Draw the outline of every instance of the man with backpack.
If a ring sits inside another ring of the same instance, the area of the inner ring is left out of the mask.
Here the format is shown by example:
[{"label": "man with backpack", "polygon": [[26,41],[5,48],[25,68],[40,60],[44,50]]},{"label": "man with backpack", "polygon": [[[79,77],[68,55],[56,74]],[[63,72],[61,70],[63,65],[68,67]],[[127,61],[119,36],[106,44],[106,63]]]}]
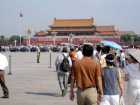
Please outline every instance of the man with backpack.
[{"label": "man with backpack", "polygon": [[68,79],[70,68],[72,64],[71,59],[70,58],[66,47],[64,47],[61,54],[59,55],[58,56],[55,62],[56,68],[58,79],[59,84],[62,94],[62,96],[65,96],[67,91]]}]

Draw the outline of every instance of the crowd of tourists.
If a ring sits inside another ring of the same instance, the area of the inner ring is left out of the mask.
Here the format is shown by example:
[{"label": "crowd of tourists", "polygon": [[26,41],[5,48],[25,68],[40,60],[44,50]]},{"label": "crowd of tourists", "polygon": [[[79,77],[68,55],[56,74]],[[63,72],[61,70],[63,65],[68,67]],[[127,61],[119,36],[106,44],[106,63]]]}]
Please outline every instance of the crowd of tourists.
[{"label": "crowd of tourists", "polygon": [[139,56],[140,50],[134,49],[125,50],[121,49],[120,50],[111,48],[112,47],[106,46],[100,46],[93,47],[91,44],[87,43],[78,48],[72,47],[71,46],[70,51],[69,53],[66,47],[64,47],[61,54],[56,58],[56,63],[55,61],[56,68],[59,84],[61,90],[62,96],[66,96],[68,89],[69,84],[70,86],[70,99],[74,101],[75,94],[75,90],[76,88],[77,100],[77,105],[131,105],[140,105],[140,54]]},{"label": "crowd of tourists", "polygon": [[[138,49],[129,49],[125,50],[121,49],[120,50],[112,48],[108,46],[101,46],[99,45],[95,47],[89,43],[86,43],[79,47],[70,47],[70,51],[68,51],[67,47],[63,47],[62,53],[60,53],[57,57],[55,62],[58,80],[59,86],[60,86],[61,94],[64,97],[68,92],[68,87],[70,87],[70,100],[74,101],[75,94],[78,94],[77,95],[77,105],[140,105],[140,50]],[[5,69],[8,65],[8,63],[7,59],[4,55],[0,53],[0,84],[2,88],[3,92],[3,94],[2,98],[9,98],[9,91],[5,83],[4,73]],[[39,63],[40,51],[38,51],[37,54],[37,63]],[[76,93],[75,92],[76,89]]]}]

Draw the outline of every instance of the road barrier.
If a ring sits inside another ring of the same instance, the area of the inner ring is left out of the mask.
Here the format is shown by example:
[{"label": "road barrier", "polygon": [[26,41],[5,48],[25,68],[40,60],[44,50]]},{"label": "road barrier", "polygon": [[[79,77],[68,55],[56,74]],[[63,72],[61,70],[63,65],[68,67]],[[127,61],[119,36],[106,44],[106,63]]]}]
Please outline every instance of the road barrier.
[{"label": "road barrier", "polygon": [[9,71],[8,75],[12,75],[11,62],[12,64],[11,59],[12,61],[11,56],[12,55],[9,55]]}]

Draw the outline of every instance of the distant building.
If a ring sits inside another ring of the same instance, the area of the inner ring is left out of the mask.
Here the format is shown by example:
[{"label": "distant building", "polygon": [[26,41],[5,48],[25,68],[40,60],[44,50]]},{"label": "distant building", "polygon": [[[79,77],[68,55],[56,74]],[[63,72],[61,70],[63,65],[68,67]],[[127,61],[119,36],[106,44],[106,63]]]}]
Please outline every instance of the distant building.
[{"label": "distant building", "polygon": [[40,32],[36,32],[34,36],[37,37],[44,37],[48,35],[48,32],[42,31],[38,31]]},{"label": "distant building", "polygon": [[99,35],[104,36],[115,36],[116,34],[115,26],[96,26],[96,31]]},{"label": "distant building", "polygon": [[69,36],[70,33],[71,35],[71,33],[75,35],[75,36],[82,35],[94,35],[95,31],[94,19],[93,18],[87,19],[57,19],[55,18],[53,23],[54,24],[50,25],[50,29],[48,30],[48,34],[53,34],[53,32],[56,32],[58,36]]},{"label": "distant building", "polygon": [[31,41],[32,44],[50,44],[57,45],[63,43],[67,43],[80,44],[84,42],[87,42],[96,43],[102,40],[112,40],[118,42],[120,42],[120,36],[121,36],[123,32],[121,32],[115,29],[115,26],[112,25],[108,26],[97,26],[96,27],[94,18],[82,19],[58,19],[54,18],[52,25],[50,25],[48,30],[47,31],[43,31],[37,32],[34,36]]}]

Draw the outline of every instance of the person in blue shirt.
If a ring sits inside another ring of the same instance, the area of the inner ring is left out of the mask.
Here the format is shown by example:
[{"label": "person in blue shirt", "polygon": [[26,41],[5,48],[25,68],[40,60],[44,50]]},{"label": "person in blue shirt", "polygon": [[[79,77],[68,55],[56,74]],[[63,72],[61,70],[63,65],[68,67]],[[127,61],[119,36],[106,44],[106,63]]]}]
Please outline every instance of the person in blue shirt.
[{"label": "person in blue shirt", "polygon": [[107,66],[102,69],[102,73],[103,85],[103,94],[104,94],[101,100],[100,105],[119,105],[119,100],[121,95],[122,96],[123,94],[123,88],[121,82],[121,78],[120,74],[121,76],[119,69],[116,67],[115,66],[114,62],[115,56],[112,54],[108,54],[105,58]]}]

